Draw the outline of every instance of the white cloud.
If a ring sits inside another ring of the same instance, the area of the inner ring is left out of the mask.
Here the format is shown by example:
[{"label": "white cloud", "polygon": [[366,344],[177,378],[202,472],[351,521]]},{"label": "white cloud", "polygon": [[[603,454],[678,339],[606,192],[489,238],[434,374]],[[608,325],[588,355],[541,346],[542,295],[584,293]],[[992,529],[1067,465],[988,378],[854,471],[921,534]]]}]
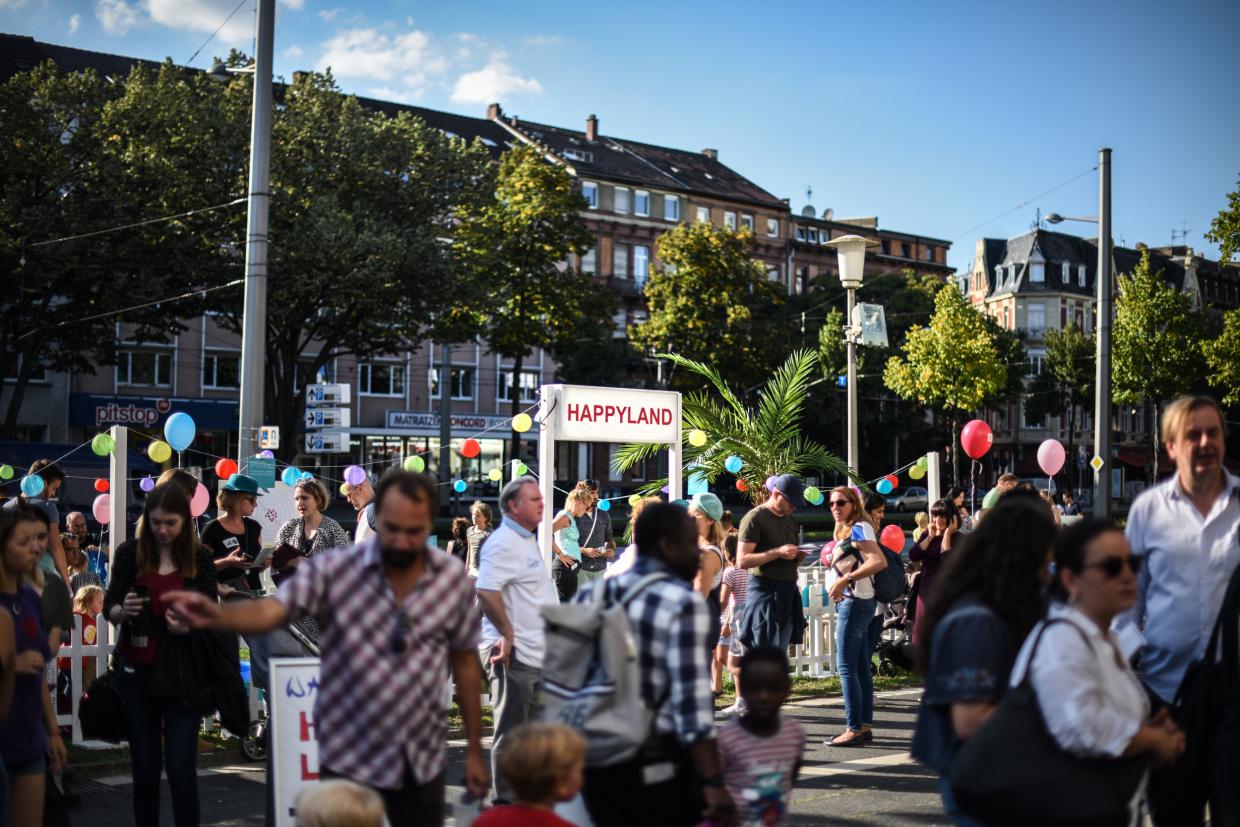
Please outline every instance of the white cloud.
[{"label": "white cloud", "polygon": [[282,5],[290,9],[297,10],[303,9],[305,4],[305,0],[279,0],[280,5]]},{"label": "white cloud", "polygon": [[118,35],[123,35],[140,22],[141,13],[137,6],[131,5],[124,0],[96,0],[95,10],[96,16],[107,33]]},{"label": "white cloud", "polygon": [[519,77],[502,55],[497,55],[483,69],[463,74],[456,80],[451,97],[453,102],[461,104],[487,104],[505,99],[511,96],[527,94],[536,95],[542,92],[541,84],[535,79]]},{"label": "white cloud", "polygon": [[152,21],[171,28],[212,34],[228,18],[216,38],[222,45],[248,44],[254,36],[254,17],[252,8],[248,11],[244,8],[229,18],[229,14],[238,6],[235,0],[142,0]]},{"label": "white cloud", "polygon": [[0,0],[0,9],[19,9],[26,5],[27,0]]},{"label": "white cloud", "polygon": [[391,87],[394,83],[405,89],[405,95],[420,94],[448,70],[449,64],[427,33],[416,29],[402,33],[388,34],[373,28],[341,30],[326,42],[317,66],[320,71],[330,68],[335,76],[361,78],[383,81],[385,87]]},{"label": "white cloud", "polygon": [[539,35],[523,38],[521,43],[526,46],[536,47],[545,46],[557,45],[561,42],[561,38],[557,36],[548,36]]},{"label": "white cloud", "polygon": [[75,34],[80,25],[81,19],[81,15],[76,13],[69,18],[68,33],[71,35]]},{"label": "white cloud", "polygon": [[327,22],[331,22],[340,14],[345,10],[341,8],[333,8],[331,9],[325,9],[317,12],[318,17]]},{"label": "white cloud", "polygon": [[294,44],[285,49],[283,53],[284,58],[295,59],[300,57],[304,54],[302,48]]}]

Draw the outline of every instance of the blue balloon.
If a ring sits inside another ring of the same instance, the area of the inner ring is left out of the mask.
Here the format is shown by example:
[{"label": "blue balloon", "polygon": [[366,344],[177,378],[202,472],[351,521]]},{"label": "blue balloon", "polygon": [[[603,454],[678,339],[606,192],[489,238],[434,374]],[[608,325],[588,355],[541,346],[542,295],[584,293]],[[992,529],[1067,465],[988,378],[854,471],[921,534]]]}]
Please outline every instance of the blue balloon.
[{"label": "blue balloon", "polygon": [[725,469],[730,473],[734,474],[740,471],[744,465],[743,460],[738,456],[732,455],[727,457],[724,464]]},{"label": "blue balloon", "polygon": [[183,412],[176,412],[169,417],[164,426],[164,434],[166,442],[176,451],[184,451],[194,440],[196,433],[196,426],[191,416]]},{"label": "blue balloon", "polygon": [[20,486],[22,493],[31,498],[36,497],[42,492],[45,486],[45,481],[39,474],[33,474],[24,477],[21,481]]},{"label": "blue balloon", "polygon": [[293,466],[288,466],[283,472],[281,476],[281,481],[286,485],[291,487],[296,485],[301,477],[301,471],[297,468]]},{"label": "blue balloon", "polygon": [[611,502],[605,499],[599,501],[598,506],[598,510],[605,512],[609,511],[611,508]]},{"label": "blue balloon", "polygon": [[876,485],[876,489],[879,494],[886,495],[892,493],[893,487],[889,480],[885,479],[880,479]]},{"label": "blue balloon", "polygon": [[313,479],[313,474],[307,471],[303,471],[300,476],[300,480],[304,481],[308,481]]},{"label": "blue balloon", "polygon": [[465,492],[467,488],[467,484],[465,480],[458,479],[453,483],[453,487],[456,492],[461,493]]}]

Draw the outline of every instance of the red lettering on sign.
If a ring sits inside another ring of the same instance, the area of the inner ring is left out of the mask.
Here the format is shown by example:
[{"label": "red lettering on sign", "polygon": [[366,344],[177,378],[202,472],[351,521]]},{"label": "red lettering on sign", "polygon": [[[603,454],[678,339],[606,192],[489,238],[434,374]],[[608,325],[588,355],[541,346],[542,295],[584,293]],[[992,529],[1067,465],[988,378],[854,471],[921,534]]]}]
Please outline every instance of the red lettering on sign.
[{"label": "red lettering on sign", "polygon": [[315,740],[316,727],[314,722],[310,719],[305,711],[300,711],[300,740],[304,742],[307,741]]},{"label": "red lettering on sign", "polygon": [[315,762],[316,766],[312,771],[310,768],[310,757],[304,753],[300,755],[301,781],[317,781],[319,778],[319,772],[317,766],[317,761]]},{"label": "red lettering on sign", "polygon": [[567,416],[569,420],[575,420],[580,418],[580,406],[576,404],[569,404],[567,407]]}]

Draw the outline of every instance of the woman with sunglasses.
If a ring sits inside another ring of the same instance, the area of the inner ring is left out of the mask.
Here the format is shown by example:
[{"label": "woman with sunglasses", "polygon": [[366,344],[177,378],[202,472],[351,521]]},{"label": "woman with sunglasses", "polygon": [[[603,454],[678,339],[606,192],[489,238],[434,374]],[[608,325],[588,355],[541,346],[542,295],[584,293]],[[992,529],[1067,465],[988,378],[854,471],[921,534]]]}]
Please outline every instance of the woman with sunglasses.
[{"label": "woman with sunglasses", "polygon": [[251,477],[239,473],[231,475],[217,494],[216,502],[220,515],[206,524],[201,533],[201,544],[211,551],[218,580],[220,595],[227,595],[236,590],[262,591],[259,572],[249,568],[261,551],[261,525],[251,517],[257,505],[258,483]]},{"label": "woman with sunglasses", "polygon": [[827,742],[833,746],[855,746],[873,740],[873,686],[870,662],[873,649],[870,632],[877,605],[872,577],[888,565],[878,545],[874,528],[856,491],[846,486],[839,486],[831,490],[829,502],[835,525],[834,535],[836,542],[830,575],[829,597],[837,604],[836,642],[847,726],[846,731]]},{"label": "woman with sunglasses", "polygon": [[[1055,545],[1056,574],[1050,585],[1053,600],[1044,621],[1035,628],[1023,645],[1012,673],[1011,685],[1018,685],[1028,670],[1046,725],[1060,747],[1077,756],[1096,758],[1145,757],[1154,768],[1172,763],[1185,749],[1185,736],[1170,719],[1166,706],[1151,719],[1148,697],[1110,629],[1114,617],[1132,607],[1137,597],[1137,574],[1141,558],[1133,556],[1123,531],[1109,520],[1089,518],[1063,529]],[[1142,782],[1130,803],[1131,824],[1140,824]]]}]

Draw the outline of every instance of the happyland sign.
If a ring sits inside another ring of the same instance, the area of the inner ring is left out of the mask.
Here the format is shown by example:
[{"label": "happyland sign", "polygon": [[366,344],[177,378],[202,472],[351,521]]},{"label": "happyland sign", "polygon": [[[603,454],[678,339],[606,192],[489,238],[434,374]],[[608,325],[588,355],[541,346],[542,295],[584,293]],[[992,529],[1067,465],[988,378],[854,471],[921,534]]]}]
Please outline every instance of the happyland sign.
[{"label": "happyland sign", "polygon": [[553,386],[557,395],[553,415],[557,417],[556,437],[562,441],[674,443],[680,440],[680,397],[674,392],[561,385]]}]

